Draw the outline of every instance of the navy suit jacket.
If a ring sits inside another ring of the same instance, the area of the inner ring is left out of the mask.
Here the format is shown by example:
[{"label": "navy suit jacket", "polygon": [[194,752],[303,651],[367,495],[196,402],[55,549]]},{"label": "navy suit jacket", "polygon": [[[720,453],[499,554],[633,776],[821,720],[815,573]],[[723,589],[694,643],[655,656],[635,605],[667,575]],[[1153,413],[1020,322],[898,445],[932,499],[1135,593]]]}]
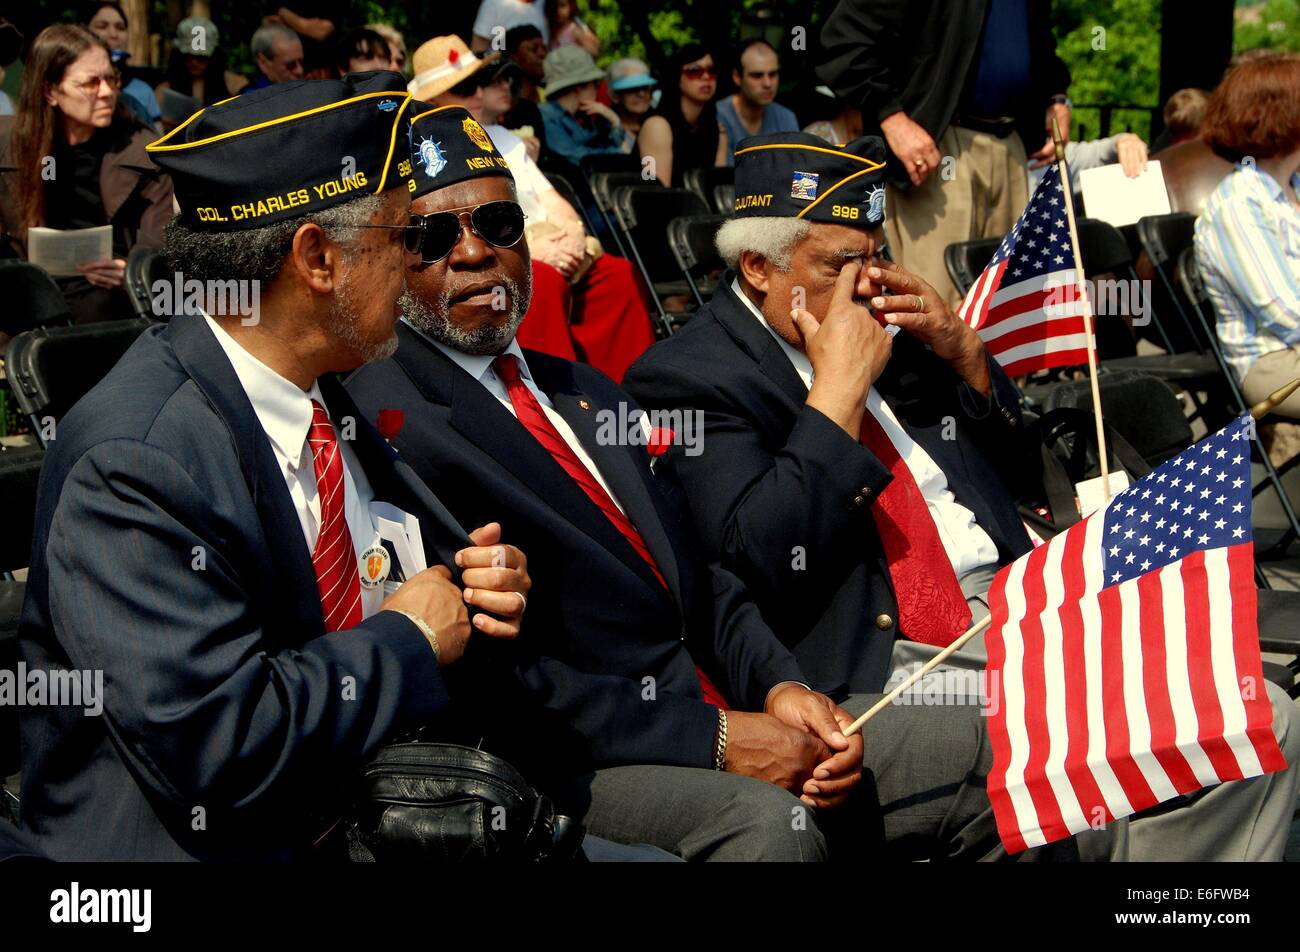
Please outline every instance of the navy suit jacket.
[{"label": "navy suit jacket", "polygon": [[[422,725],[449,705],[447,685],[424,637],[408,618],[384,611],[345,632],[325,634],[313,566],[289,493],[264,432],[224,352],[202,318],[186,316],[146,331],[104,380],[66,415],[44,460],[19,648],[28,669],[103,671],[103,715],[87,717],[79,707],[22,708],[22,821],[55,859],[120,860],[286,858],[311,842],[316,826],[371,752],[390,736]],[[321,378],[322,393],[336,423],[357,418],[355,451],[378,498],[419,517],[429,561],[451,565],[455,550],[469,543],[462,528],[359,415],[337,381]]]},{"label": "navy suit jacket", "polygon": [[[734,296],[728,272],[711,301],[679,333],[651,347],[628,372],[623,385],[647,408],[683,409],[703,414],[702,451],[693,456],[671,451],[708,553],[734,571],[757,597],[766,620],[795,655],[815,688],[837,698],[847,691],[879,691],[884,683],[897,626],[897,603],[870,505],[892,478],[886,466],[824,414],[806,405],[807,389],[771,332]],[[992,395],[988,400],[961,381],[946,364],[904,331],[894,339],[892,357],[876,386],[905,429],[946,474],[949,487],[993,539],[1005,564],[1031,547],[1007,486],[1024,477],[1018,391],[991,360]]]},{"label": "navy suit jacket", "polygon": [[361,410],[373,420],[382,408],[403,409],[406,423],[393,441],[402,456],[438,493],[465,526],[501,521],[504,535],[527,552],[533,584],[523,634],[514,646],[517,670],[542,712],[575,732],[590,765],[657,763],[710,767],[717,724],[716,710],[702,700],[694,666],[697,661],[736,707],[761,710],[769,687],[782,680],[804,680],[791,654],[763,623],[752,600],[734,575],[702,561],[680,488],[668,465],[652,470],[646,446],[611,440],[613,420],[639,420],[640,410],[613,382],[592,368],[530,351],[525,354],[534,380],[568,422],[645,541],[669,586],[666,591],[637,552],[541,445],[485,387],[409,327],[399,323],[399,350],[391,360],[362,367],[346,383]]}]

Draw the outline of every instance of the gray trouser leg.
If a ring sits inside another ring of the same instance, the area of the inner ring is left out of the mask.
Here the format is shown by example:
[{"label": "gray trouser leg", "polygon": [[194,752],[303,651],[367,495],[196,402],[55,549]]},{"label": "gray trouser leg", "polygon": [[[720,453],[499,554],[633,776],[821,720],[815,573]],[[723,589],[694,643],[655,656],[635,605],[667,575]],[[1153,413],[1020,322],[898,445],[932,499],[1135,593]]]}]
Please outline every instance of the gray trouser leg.
[{"label": "gray trouser leg", "polygon": [[[881,842],[862,845],[879,847],[889,859],[917,859],[1004,860],[1009,858],[998,836],[985,782],[993,760],[980,708],[974,703],[941,705],[899,704],[882,711],[864,725],[864,772],[861,795],[853,806],[879,816]],[[1031,861],[1055,858],[1075,859],[1074,843],[1025,851],[1013,859]],[[838,854],[841,850],[837,827],[844,821],[831,813],[817,818]],[[879,699],[880,695],[853,695],[841,705],[856,717]]]},{"label": "gray trouser leg", "polygon": [[810,816],[812,812],[789,792],[766,782],[742,776],[704,769],[651,765],[638,765],[597,769],[590,786],[590,804],[584,822],[589,833],[620,843],[646,843],[695,861],[820,861],[826,858],[825,840]]}]

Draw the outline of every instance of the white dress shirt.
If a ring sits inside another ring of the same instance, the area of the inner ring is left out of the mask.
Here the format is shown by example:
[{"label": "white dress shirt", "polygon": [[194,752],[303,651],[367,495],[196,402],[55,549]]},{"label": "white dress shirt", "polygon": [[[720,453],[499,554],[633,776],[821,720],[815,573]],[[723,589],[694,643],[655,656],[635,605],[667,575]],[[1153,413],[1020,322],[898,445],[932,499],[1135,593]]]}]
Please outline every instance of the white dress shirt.
[{"label": "white dress shirt", "polygon": [[[209,325],[228,358],[267,436],[291,497],[309,553],[314,551],[320,528],[321,514],[313,457],[307,439],[313,417],[312,400],[318,401],[329,411],[316,382],[305,392],[252,355],[215,321],[205,314]],[[340,438],[337,421],[330,413],[343,460],[345,516],[357,558],[354,568],[360,578],[360,555],[380,540],[369,508],[375,494],[348,441]],[[362,617],[367,619],[377,611],[385,596],[382,586],[371,589],[363,585],[361,589]]]},{"label": "white dress shirt", "polygon": [[[602,487],[617,507],[626,515],[626,511],[565,419],[556,412],[550,399],[535,383],[521,349],[516,340],[512,340],[503,353],[515,356],[522,381],[537,399],[548,419],[578,458]],[[466,354],[432,339],[407,323],[417,332],[488,390],[512,415],[516,415],[505,384],[492,367],[495,356]]]},{"label": "white dress shirt", "polygon": [[[948,486],[946,476],[926,451],[910,437],[875,388],[870,387],[865,407],[878,422],[908,468],[924,498],[940,539],[958,578],[980,567],[996,564],[998,558],[997,547],[988,534],[978,525],[972,512],[958,502]],[[812,365],[806,354],[794,347],[772,329],[762,314],[733,278],[732,291],[777,341],[807,388],[811,388],[814,377]]]}]

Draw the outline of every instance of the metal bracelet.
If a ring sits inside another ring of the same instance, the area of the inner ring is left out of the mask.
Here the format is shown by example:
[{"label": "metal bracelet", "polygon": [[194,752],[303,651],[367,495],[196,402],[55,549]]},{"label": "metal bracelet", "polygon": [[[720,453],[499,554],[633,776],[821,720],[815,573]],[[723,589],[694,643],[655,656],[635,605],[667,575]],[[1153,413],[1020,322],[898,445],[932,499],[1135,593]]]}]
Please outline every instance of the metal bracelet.
[{"label": "metal bracelet", "polygon": [[426,621],[414,613],[409,611],[398,609],[390,609],[406,617],[416,625],[429,643],[435,656],[435,661],[440,662],[440,652],[436,633]]},{"label": "metal bracelet", "polygon": [[714,766],[717,771],[725,771],[727,739],[727,712],[719,707],[718,714],[717,741],[716,739]]}]

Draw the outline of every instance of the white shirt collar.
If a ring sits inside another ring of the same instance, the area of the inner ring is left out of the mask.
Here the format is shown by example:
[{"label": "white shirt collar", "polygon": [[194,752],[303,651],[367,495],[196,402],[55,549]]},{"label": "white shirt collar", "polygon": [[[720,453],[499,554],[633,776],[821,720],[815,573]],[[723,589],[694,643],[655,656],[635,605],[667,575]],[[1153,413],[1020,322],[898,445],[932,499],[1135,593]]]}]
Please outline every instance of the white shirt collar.
[{"label": "white shirt collar", "polygon": [[792,345],[773,329],[762,313],[743,291],[737,278],[733,277],[731,290],[750,312],[775,339],[806,386],[810,389],[814,378],[813,367],[807,355]]},{"label": "white shirt collar", "polygon": [[314,381],[309,391],[305,391],[257,359],[205,312],[204,317],[221,347],[226,354],[268,437],[280,457],[295,466],[301,458],[313,417],[312,399],[324,403],[318,383]]},{"label": "white shirt collar", "polygon": [[[432,338],[410,322],[403,319],[408,326],[445,355],[478,382],[483,383],[485,377],[491,374],[496,378],[491,366],[497,355],[472,355],[460,351]],[[502,353],[515,355],[522,379],[531,383],[533,379],[525,357],[516,339],[512,338],[509,344]]]}]

